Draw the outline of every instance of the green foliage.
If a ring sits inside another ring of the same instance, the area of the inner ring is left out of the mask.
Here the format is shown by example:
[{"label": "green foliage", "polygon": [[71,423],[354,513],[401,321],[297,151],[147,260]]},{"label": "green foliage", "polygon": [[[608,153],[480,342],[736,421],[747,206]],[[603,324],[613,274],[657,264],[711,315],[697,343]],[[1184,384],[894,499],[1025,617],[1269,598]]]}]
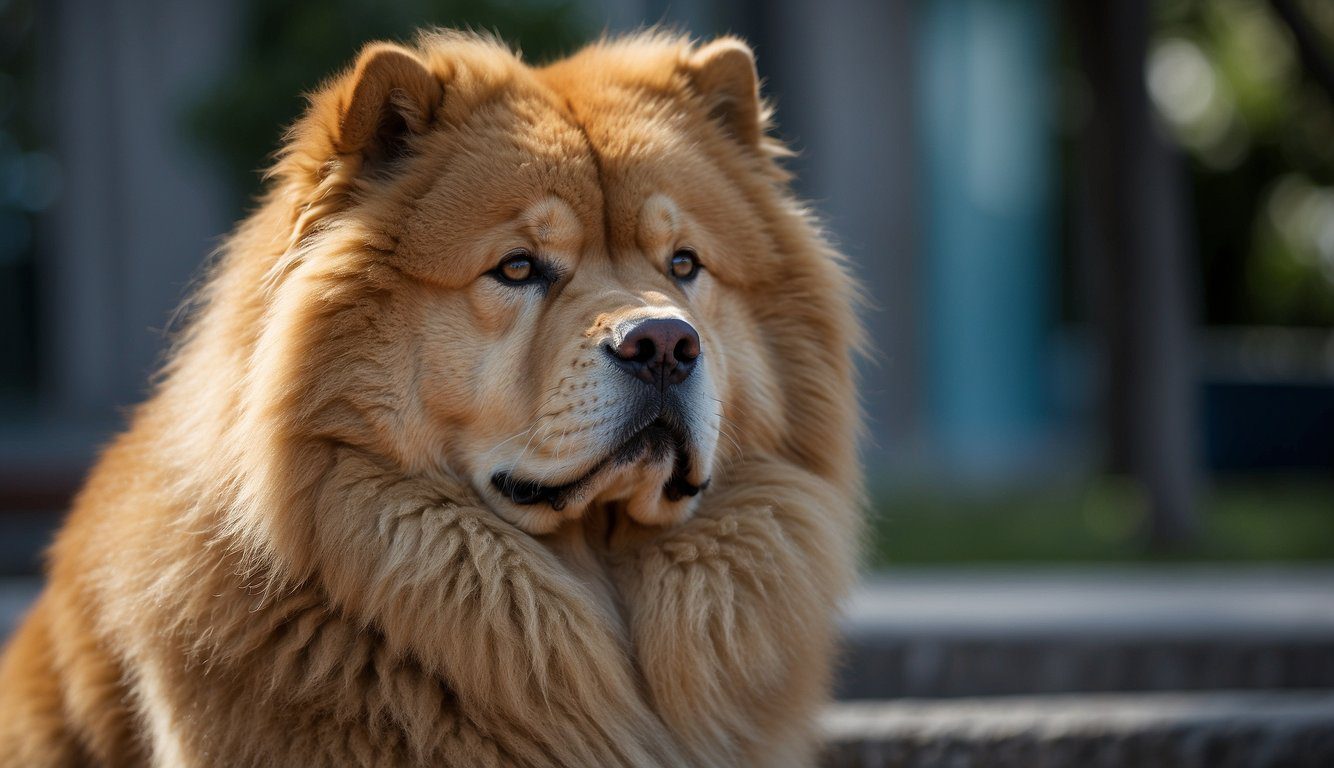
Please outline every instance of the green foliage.
[{"label": "green foliage", "polygon": [[54,202],[59,192],[60,171],[57,161],[46,151],[49,135],[33,120],[37,41],[35,26],[37,7],[31,0],[0,1],[0,362],[0,398],[26,404],[38,385],[37,293],[38,216]]},{"label": "green foliage", "polygon": [[461,28],[493,33],[524,53],[529,60],[543,61],[575,48],[587,35],[572,0],[399,0],[393,3],[366,3],[355,0],[247,0],[237,65],[191,109],[187,117],[191,133],[204,145],[236,191],[238,204],[258,192],[260,173],[279,144],[283,130],[298,117],[305,104],[303,95],[349,64],[363,43],[382,39],[411,41],[418,30],[433,27]]},{"label": "green foliage", "polygon": [[[1334,99],[1304,70],[1291,32],[1265,0],[1162,0],[1147,70],[1151,93],[1171,132],[1190,155],[1197,241],[1203,274],[1206,320],[1211,324],[1334,325]],[[1322,47],[1325,59],[1334,65],[1334,5],[1322,0],[1298,3]]]},{"label": "green foliage", "polygon": [[[1129,483],[1109,479],[1083,487],[1012,490],[1004,493],[906,492],[879,494],[872,515],[870,566],[1004,562],[1056,563],[1071,562],[1136,562],[1153,560],[1142,534],[1147,515],[1147,501]],[[1208,490],[1202,500],[1203,536],[1189,551],[1174,555],[1172,559],[1222,561],[1279,561],[1334,560],[1334,483],[1285,479],[1229,479]]]}]

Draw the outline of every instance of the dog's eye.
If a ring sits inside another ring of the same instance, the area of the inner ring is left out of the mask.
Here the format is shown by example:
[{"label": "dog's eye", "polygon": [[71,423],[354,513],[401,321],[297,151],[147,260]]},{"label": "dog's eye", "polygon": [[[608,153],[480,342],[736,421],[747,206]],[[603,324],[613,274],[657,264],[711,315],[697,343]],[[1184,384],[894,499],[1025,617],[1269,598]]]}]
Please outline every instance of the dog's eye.
[{"label": "dog's eye", "polygon": [[546,273],[538,259],[525,249],[519,249],[509,253],[490,274],[503,283],[514,285],[523,285],[545,279]]},{"label": "dog's eye", "polygon": [[693,280],[696,276],[700,268],[698,257],[692,249],[678,249],[672,256],[669,263],[670,274],[679,281],[686,282]]},{"label": "dog's eye", "polygon": [[525,281],[531,277],[533,273],[533,266],[531,260],[524,257],[511,257],[504,262],[500,268],[502,276],[509,280],[516,282],[521,282]]}]

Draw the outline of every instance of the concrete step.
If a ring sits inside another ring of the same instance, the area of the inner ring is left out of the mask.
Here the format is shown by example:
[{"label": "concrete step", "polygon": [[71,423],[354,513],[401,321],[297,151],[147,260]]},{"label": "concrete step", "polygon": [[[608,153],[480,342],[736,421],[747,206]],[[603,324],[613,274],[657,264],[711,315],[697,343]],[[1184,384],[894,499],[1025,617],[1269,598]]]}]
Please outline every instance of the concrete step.
[{"label": "concrete step", "polygon": [[1326,567],[1174,567],[1168,568],[913,571],[875,575],[865,581],[849,602],[843,627],[844,657],[838,688],[839,699],[925,698],[1087,692],[1248,689],[1334,688],[1334,569]]},{"label": "concrete step", "polygon": [[1012,698],[842,703],[829,709],[822,720],[827,745],[821,764],[823,768],[1275,768],[1334,767],[1334,691],[1268,692],[1105,694]]}]

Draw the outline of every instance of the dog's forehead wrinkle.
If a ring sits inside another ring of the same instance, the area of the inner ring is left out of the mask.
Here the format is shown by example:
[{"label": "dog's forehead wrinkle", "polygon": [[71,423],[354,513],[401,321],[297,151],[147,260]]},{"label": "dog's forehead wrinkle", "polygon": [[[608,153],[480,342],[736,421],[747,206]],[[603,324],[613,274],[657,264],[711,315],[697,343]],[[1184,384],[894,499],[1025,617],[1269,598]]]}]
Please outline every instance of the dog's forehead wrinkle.
[{"label": "dog's forehead wrinkle", "polygon": [[[605,93],[589,100],[587,92],[577,95],[557,91],[556,96],[562,105],[561,118],[574,132],[591,162],[599,195],[594,209],[601,219],[603,248],[610,254],[616,255],[616,244],[640,243],[654,250],[678,236],[682,227],[682,214],[675,201],[661,190],[650,193],[636,205],[633,197],[625,201],[624,170],[627,166],[650,157],[662,148],[676,145],[679,141],[680,117],[673,112],[663,116],[655,110],[627,109],[622,100],[605,100]],[[608,123],[623,126],[633,126],[633,130],[608,131]]]},{"label": "dog's forehead wrinkle", "polygon": [[582,228],[577,215],[571,205],[555,194],[548,194],[527,207],[523,212],[521,218],[523,224],[535,241],[544,246],[560,248],[572,252],[577,251],[581,243]]},{"label": "dog's forehead wrinkle", "polygon": [[647,197],[640,209],[640,237],[648,248],[660,246],[663,242],[679,236],[681,226],[681,213],[675,202],[666,193],[658,192]]},{"label": "dog's forehead wrinkle", "polygon": [[605,247],[609,247],[613,241],[613,224],[608,204],[609,196],[608,180],[601,148],[594,141],[586,124],[586,118],[581,112],[573,99],[567,95],[562,98],[564,109],[564,118],[577,133],[592,162],[601,203],[597,207],[602,225],[602,241]]}]

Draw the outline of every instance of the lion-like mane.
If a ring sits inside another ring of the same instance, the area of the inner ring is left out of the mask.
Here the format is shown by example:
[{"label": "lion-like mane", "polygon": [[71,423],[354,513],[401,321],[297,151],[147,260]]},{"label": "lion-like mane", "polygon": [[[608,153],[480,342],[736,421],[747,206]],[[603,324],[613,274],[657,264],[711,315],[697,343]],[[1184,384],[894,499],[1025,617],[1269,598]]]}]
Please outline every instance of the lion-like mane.
[{"label": "lion-like mane", "polygon": [[[812,717],[828,693],[837,604],[853,577],[859,501],[852,352],[858,336],[852,289],[834,252],[792,196],[759,113],[759,156],[719,159],[734,174],[783,258],[781,271],[765,279],[754,315],[780,358],[782,429],[761,445],[735,434],[740,452],[719,469],[693,518],[677,526],[610,543],[604,573],[616,600],[602,600],[540,540],[502,521],[449,469],[417,463],[402,447],[437,440],[414,407],[413,380],[379,316],[401,276],[379,258],[398,244],[375,223],[405,205],[427,179],[384,182],[338,144],[353,109],[355,69],[315,93],[270,175],[271,190],[223,248],[202,287],[196,312],[151,397],[103,455],[52,551],[49,586],[13,641],[0,668],[0,765],[360,765],[773,766],[810,764],[815,746]],[[493,41],[458,34],[425,37],[412,52],[446,85],[440,114],[404,112],[407,121],[446,124],[527,74],[519,59]],[[619,71],[632,88],[682,88],[679,71],[698,48],[680,37],[652,34],[596,44],[568,66]],[[397,90],[390,99],[440,98]]]}]

